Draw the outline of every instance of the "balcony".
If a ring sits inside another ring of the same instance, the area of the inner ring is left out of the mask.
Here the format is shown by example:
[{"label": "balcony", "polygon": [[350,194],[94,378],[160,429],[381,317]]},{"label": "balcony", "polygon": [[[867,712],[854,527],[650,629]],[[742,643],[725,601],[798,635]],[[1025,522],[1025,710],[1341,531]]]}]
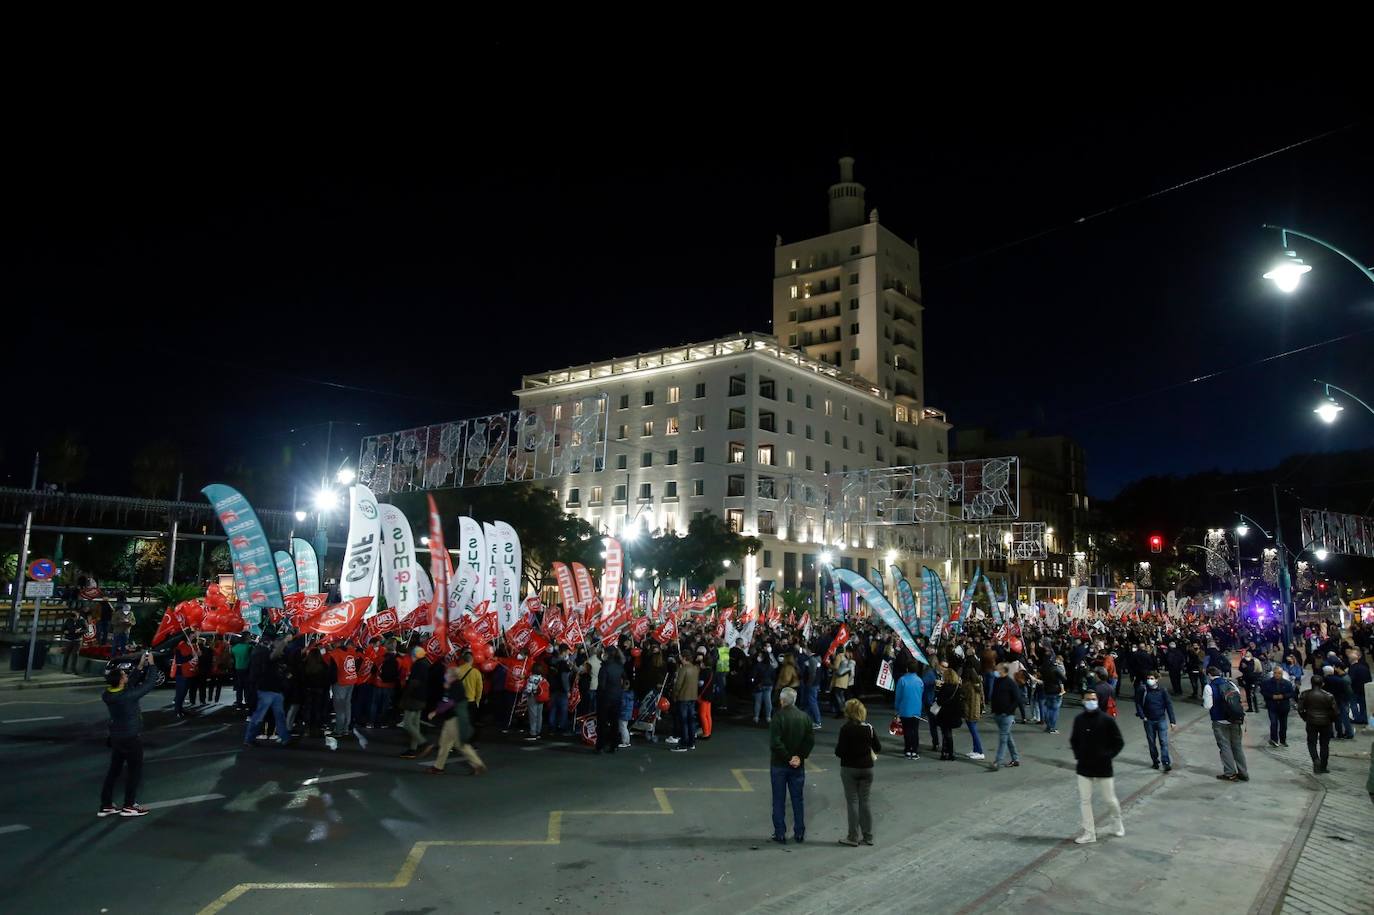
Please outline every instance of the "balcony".
[{"label": "balcony", "polygon": [[918,351],[914,340],[902,336],[899,334],[893,336],[892,342],[895,347],[903,347],[912,351],[914,353]]},{"label": "balcony", "polygon": [[837,302],[832,305],[819,305],[799,310],[798,315],[798,323],[806,323],[812,321],[839,317],[841,313],[840,304]]}]

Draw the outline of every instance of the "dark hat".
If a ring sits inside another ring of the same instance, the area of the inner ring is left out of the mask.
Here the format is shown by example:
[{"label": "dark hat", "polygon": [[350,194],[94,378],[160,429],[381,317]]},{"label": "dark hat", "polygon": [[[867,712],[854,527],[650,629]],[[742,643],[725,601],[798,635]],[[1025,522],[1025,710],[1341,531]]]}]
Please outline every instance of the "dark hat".
[{"label": "dark hat", "polygon": [[1214,676],[1218,676],[1222,673],[1219,668],[1215,666],[1208,666],[1206,672],[1210,675]]}]

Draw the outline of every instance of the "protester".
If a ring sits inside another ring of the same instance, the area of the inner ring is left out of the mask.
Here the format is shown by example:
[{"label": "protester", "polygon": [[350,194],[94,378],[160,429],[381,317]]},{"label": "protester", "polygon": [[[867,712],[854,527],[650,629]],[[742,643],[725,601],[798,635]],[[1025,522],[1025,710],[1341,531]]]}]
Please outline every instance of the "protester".
[{"label": "protester", "polygon": [[894,695],[894,710],[901,723],[904,743],[904,757],[909,760],[919,760],[919,731],[920,717],[924,709],[923,701],[924,687],[919,671],[920,667],[919,662],[913,660],[908,663],[907,673],[901,676],[896,683]]},{"label": "protester", "polygon": [[1082,832],[1074,841],[1078,844],[1096,843],[1096,826],[1093,808],[1093,794],[1095,790],[1102,795],[1111,816],[1108,832],[1119,837],[1125,835],[1121,806],[1115,794],[1112,761],[1125,745],[1116,721],[1100,709],[1098,695],[1094,692],[1084,692],[1083,697],[1083,711],[1075,718],[1070,737],[1070,745],[1075,756]]},{"label": "protester", "polygon": [[524,691],[527,709],[527,735],[525,739],[529,741],[537,741],[541,738],[545,712],[545,708],[549,701],[551,692],[544,665],[537,664],[525,684]]},{"label": "protester", "polygon": [[420,729],[420,717],[426,702],[430,664],[423,646],[413,648],[411,669],[402,690],[398,705],[402,712],[402,728],[409,738],[407,750],[400,755],[404,759],[422,758],[435,750],[434,745],[425,744]]},{"label": "protester", "polygon": [[[873,845],[873,827],[869,799],[874,777],[874,761],[882,751],[881,743],[872,726],[867,723],[867,709],[860,700],[850,699],[845,704],[845,724],[840,728],[834,753],[840,760],[840,773],[847,806],[847,836],[839,840],[839,844],[857,848],[858,844]],[[775,835],[778,834],[776,804],[775,799]],[[794,812],[794,820],[801,821],[801,815]],[[785,822],[781,831],[785,833]]]},{"label": "protester", "polygon": [[1168,692],[1160,687],[1155,671],[1149,671],[1146,676],[1143,690],[1138,685],[1135,690],[1136,716],[1143,721],[1152,762],[1152,768],[1159,769],[1162,761],[1164,773],[1171,772],[1172,766],[1169,751],[1169,731],[1178,727],[1173,706]]},{"label": "protester", "polygon": [[855,664],[850,652],[847,648],[842,648],[837,653],[832,664],[831,695],[832,706],[836,718],[843,718],[843,707],[848,697],[848,691],[852,685],[855,668]]},{"label": "protester", "polygon": [[1329,745],[1333,735],[1333,728],[1339,710],[1334,697],[1325,688],[1325,679],[1320,675],[1313,675],[1311,687],[1298,698],[1298,714],[1306,725],[1306,740],[1315,775],[1328,773]]},{"label": "protester", "polygon": [[610,648],[599,666],[595,702],[597,733],[595,750],[598,754],[603,750],[614,755],[619,743],[619,719],[621,714],[626,678],[623,657],[618,648]]},{"label": "protester", "polygon": [[332,736],[337,737],[350,736],[352,731],[352,695],[358,681],[358,658],[350,641],[346,641],[329,651],[327,657],[330,670],[330,694],[332,699],[334,714]]},{"label": "protester", "polygon": [[233,669],[235,700],[235,706],[242,708],[247,704],[247,685],[252,646],[241,634],[235,638],[230,650],[233,660]]},{"label": "protester", "polygon": [[1051,649],[1047,654],[1039,673],[1042,691],[1041,710],[1041,719],[1046,732],[1053,734],[1058,733],[1057,725],[1065,689],[1065,671],[1062,663]]},{"label": "protester", "polygon": [[[401,665],[393,644],[384,644],[380,657],[374,665],[373,672],[373,687],[368,727],[377,728],[385,726],[388,722],[396,691],[401,681]],[[470,715],[474,715],[476,703],[469,683],[465,681],[464,686],[469,708]],[[467,652],[465,664],[471,666],[471,654]],[[469,720],[475,723],[475,716]],[[480,674],[477,681],[480,685]],[[478,693],[480,698],[480,686]]]},{"label": "protester", "polygon": [[1270,724],[1269,746],[1287,748],[1286,738],[1288,718],[1296,688],[1282,665],[1276,664],[1272,669],[1270,678],[1261,683],[1260,690],[1264,697]]},{"label": "protester", "polygon": [[[137,804],[137,794],[141,782],[143,759],[141,710],[139,703],[142,697],[154,689],[158,681],[155,672],[151,670],[152,656],[146,651],[137,663],[137,683],[131,683],[130,671],[119,666],[106,675],[107,689],[101,694],[109,715],[108,735],[111,759],[102,787],[98,818],[117,814],[123,817],[136,817],[148,814],[147,808]],[[113,807],[113,792],[118,777],[126,767],[124,799],[121,808]]]},{"label": "protester", "polygon": [[939,726],[941,760],[952,761],[955,757],[953,738],[953,731],[962,725],[963,707],[963,698],[960,677],[946,662],[940,662],[939,679],[935,702],[932,706],[932,711],[935,715],[935,723]]},{"label": "protester", "polygon": [[1019,702],[1016,686],[1007,675],[1007,665],[1003,663],[998,665],[994,673],[993,689],[988,703],[998,727],[998,744],[994,761],[990,768],[995,771],[1003,765],[1003,759],[1007,760],[1006,767],[1019,767],[1019,755],[1012,733],[1012,728]]},{"label": "protester", "polygon": [[1203,691],[1203,708],[1209,711],[1213,733],[1219,750],[1223,772],[1217,775],[1218,779],[1233,781],[1248,781],[1249,777],[1242,740],[1244,731],[1244,710],[1240,692],[1233,681],[1222,675],[1221,669],[1211,665],[1207,670],[1210,679]]},{"label": "protester", "polygon": [[785,797],[790,794],[793,816],[794,841],[804,843],[805,831],[804,803],[805,763],[814,746],[814,731],[811,719],[795,707],[796,691],[787,687],[779,695],[780,710],[771,720],[769,729],[770,749],[770,775],[772,798],[773,842],[786,845]]},{"label": "protester", "polygon": [[171,672],[174,679],[174,716],[178,719],[185,718],[184,706],[186,697],[194,682],[198,667],[198,638],[191,637],[182,640],[174,647],[171,665]]},{"label": "protester", "polygon": [[[695,749],[696,719],[695,721],[697,699],[699,694],[699,669],[689,656],[683,658],[679,664],[672,689],[678,726],[678,736],[668,738],[668,743],[675,744],[673,750],[679,752]],[[795,668],[791,672],[795,680]]]},{"label": "protester", "polygon": [[468,740],[472,732],[468,712],[468,701],[463,686],[463,675],[458,668],[447,668],[444,674],[445,691],[440,702],[427,716],[430,720],[438,720],[441,724],[436,761],[427,770],[429,774],[443,774],[449,754],[456,748],[469,765],[474,776],[484,774],[488,769]]},{"label": "protester", "polygon": [[117,657],[123,653],[127,647],[131,631],[136,621],[135,616],[123,592],[118,592],[116,597],[111,624],[113,636],[112,651],[111,657]]},{"label": "protester", "polygon": [[249,681],[256,697],[256,702],[246,727],[243,740],[245,746],[254,747],[258,729],[270,712],[274,717],[277,746],[286,746],[291,740],[283,706],[284,696],[291,676],[287,668],[285,654],[287,640],[283,638],[271,644],[260,641],[250,657]]},{"label": "protester", "polygon": [[63,630],[64,646],[62,673],[69,672],[77,676],[81,645],[87,628],[87,621],[78,611],[72,610],[65,621]]},{"label": "protester", "polygon": [[973,654],[969,653],[966,658],[962,679],[964,702],[964,719],[972,740],[972,752],[968,753],[968,758],[974,760],[984,760],[985,756],[978,728],[978,719],[982,716],[984,703],[983,678]]}]

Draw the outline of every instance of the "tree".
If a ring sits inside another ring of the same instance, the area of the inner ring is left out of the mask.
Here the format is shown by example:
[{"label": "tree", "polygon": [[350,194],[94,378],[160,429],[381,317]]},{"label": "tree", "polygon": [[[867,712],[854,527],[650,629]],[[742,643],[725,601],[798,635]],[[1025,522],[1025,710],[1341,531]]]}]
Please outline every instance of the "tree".
[{"label": "tree", "polygon": [[170,498],[174,496],[178,470],[181,462],[178,450],[172,442],[162,439],[144,445],[134,457],[131,477],[135,492],[148,499]]},{"label": "tree", "polygon": [[778,594],[778,599],[783,610],[804,612],[809,609],[813,599],[813,594],[797,589],[782,589]]},{"label": "tree", "polygon": [[752,555],[763,547],[759,538],[743,536],[729,529],[720,517],[708,512],[691,521],[684,537],[670,532],[651,538],[642,538],[626,543],[627,560],[632,567],[645,569],[653,590],[658,590],[662,583],[685,579],[690,589],[701,590],[720,577],[726,562],[737,563],[747,555]]},{"label": "tree", "polygon": [[44,451],[40,465],[41,477],[48,482],[57,484],[61,489],[66,490],[73,484],[84,478],[89,454],[88,449],[81,444],[75,433],[69,431],[52,441]]}]

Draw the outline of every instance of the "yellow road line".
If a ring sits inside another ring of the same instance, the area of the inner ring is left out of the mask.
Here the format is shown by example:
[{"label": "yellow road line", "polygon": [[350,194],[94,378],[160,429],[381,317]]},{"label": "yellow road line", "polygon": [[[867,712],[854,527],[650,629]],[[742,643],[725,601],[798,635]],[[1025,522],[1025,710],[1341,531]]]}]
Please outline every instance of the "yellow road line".
[{"label": "yellow road line", "polygon": [[[730,772],[735,782],[735,787],[664,786],[651,788],[658,805],[657,809],[608,810],[604,809],[570,810],[553,810],[549,812],[545,838],[536,839],[479,839],[418,841],[412,846],[395,877],[386,881],[336,881],[314,882],[248,883],[237,884],[200,910],[196,915],[215,915],[250,891],[259,890],[390,889],[404,888],[412,882],[422,860],[429,848],[483,846],[496,847],[561,845],[563,820],[568,816],[650,816],[673,815],[675,811],[667,796],[668,792],[695,793],[752,793],[754,789],[745,772],[767,772],[767,768],[749,769],[732,768]],[[825,770],[807,764],[808,772],[821,772]]]}]

